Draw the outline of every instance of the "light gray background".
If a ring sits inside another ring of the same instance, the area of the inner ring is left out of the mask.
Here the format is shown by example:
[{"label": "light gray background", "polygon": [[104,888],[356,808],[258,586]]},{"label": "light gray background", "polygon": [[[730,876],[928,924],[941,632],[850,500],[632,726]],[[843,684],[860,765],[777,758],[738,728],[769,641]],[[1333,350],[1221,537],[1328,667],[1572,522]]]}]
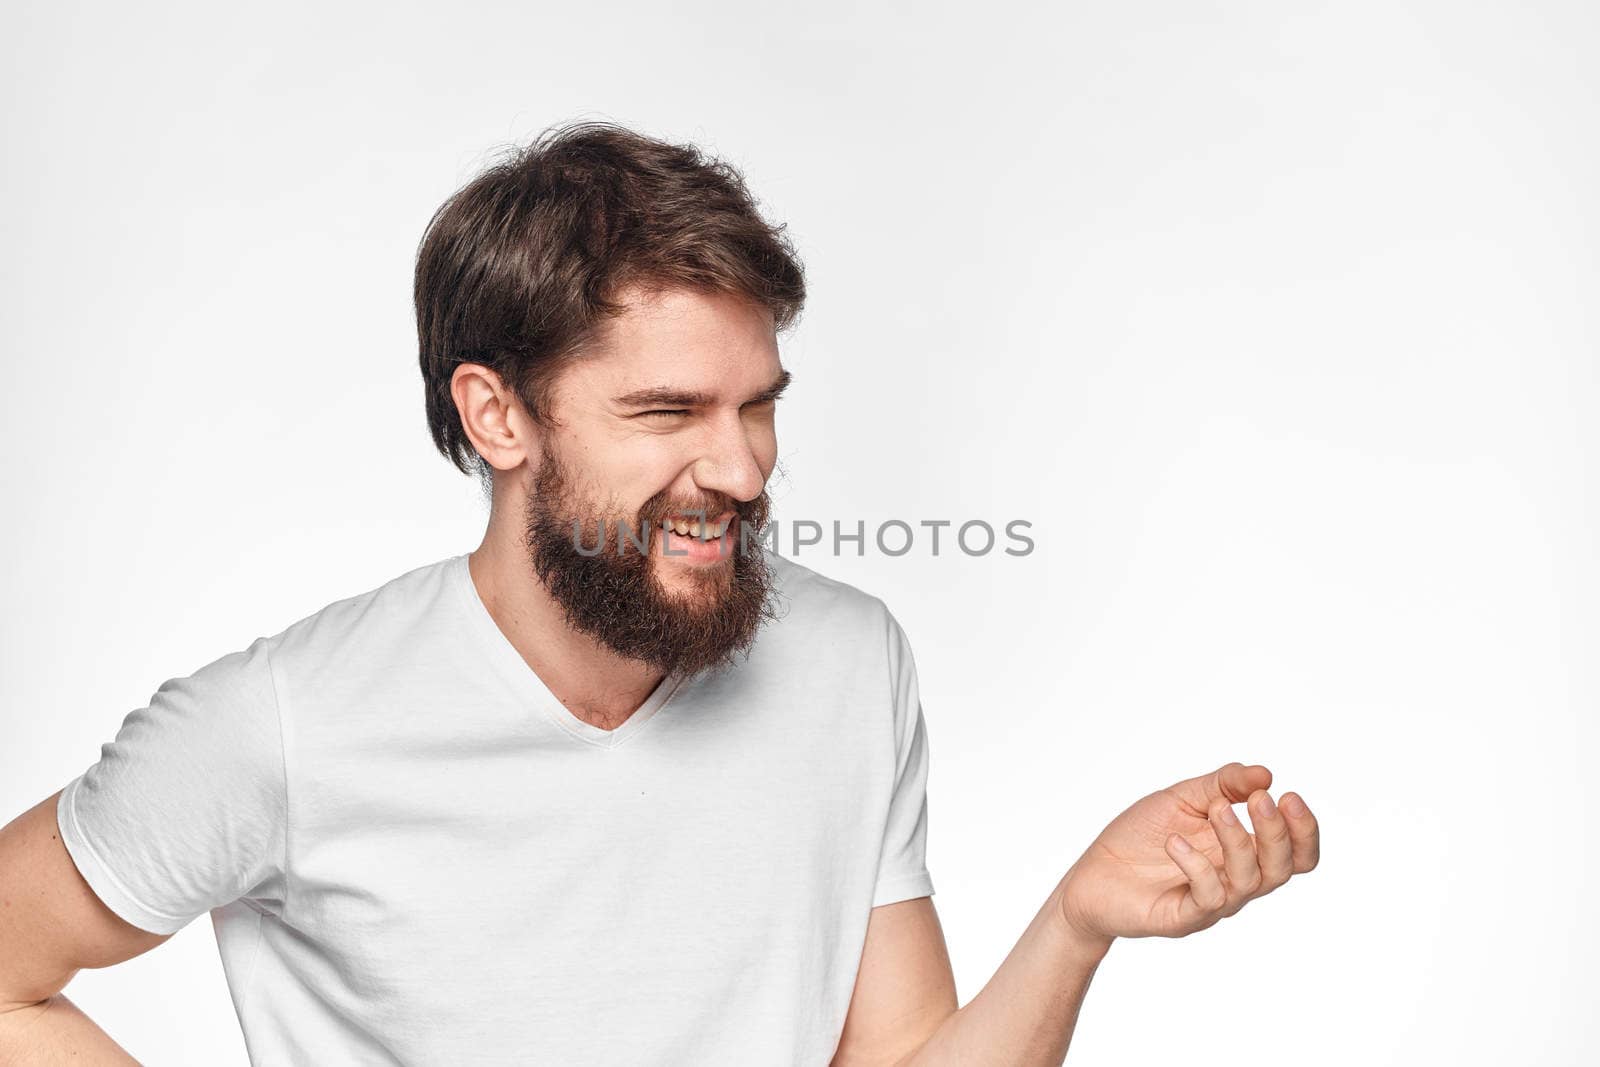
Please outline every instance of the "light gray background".
[{"label": "light gray background", "polygon": [[[526,4],[26,5],[7,22],[0,471],[7,505],[0,805],[5,820],[65,784],[157,686],[339,599],[477,543],[485,516],[474,486],[433,453],[424,426],[409,301],[413,249],[433,208],[500,148],[566,119],[608,118],[727,154],[792,232],[810,269],[810,308],[784,350],[796,384],[780,413],[782,517],[1033,520],[1033,556],[796,557],[886,598],[915,643],[932,746],[930,865],[964,1003],[987,981],[1063,870],[1111,817],[1142,794],[1231,759],[1266,763],[1319,811],[1327,843],[1319,871],[1189,940],[1118,943],[1089,992],[1072,1059],[1087,1063],[1371,1063],[1575,1063],[1595,1053],[1592,784],[1596,699],[1596,10],[1581,3],[1356,3],[906,7],[607,4],[604,14]],[[244,1062],[209,923],[202,919],[146,958],[74,979],[68,993],[138,1056],[158,1064]]]}]

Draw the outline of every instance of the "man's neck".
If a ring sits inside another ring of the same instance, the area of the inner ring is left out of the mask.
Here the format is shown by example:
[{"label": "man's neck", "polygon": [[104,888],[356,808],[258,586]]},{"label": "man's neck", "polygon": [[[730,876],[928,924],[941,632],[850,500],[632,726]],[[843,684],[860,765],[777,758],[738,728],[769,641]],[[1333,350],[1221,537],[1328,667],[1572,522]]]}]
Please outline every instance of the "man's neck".
[{"label": "man's neck", "polygon": [[629,718],[661,682],[665,672],[653,666],[617,655],[594,639],[569,627],[559,606],[535,576],[525,548],[518,544],[502,544],[491,532],[468,557],[469,573],[481,599],[503,634],[547,688],[576,717],[604,730],[615,729]]}]

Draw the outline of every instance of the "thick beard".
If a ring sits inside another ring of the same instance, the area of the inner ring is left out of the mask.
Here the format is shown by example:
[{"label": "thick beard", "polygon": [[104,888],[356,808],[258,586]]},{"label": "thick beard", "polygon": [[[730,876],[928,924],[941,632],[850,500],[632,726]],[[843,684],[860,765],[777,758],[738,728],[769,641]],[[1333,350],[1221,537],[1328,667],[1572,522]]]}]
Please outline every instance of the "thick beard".
[{"label": "thick beard", "polygon": [[[631,519],[604,517],[604,544],[600,540],[601,516],[579,514],[571,498],[571,482],[556,457],[547,454],[537,471],[525,514],[525,540],[534,572],[564,613],[568,626],[594,638],[621,656],[648,663],[666,672],[720,671],[752,646],[762,623],[775,618],[770,573],[759,539],[768,521],[769,500],[765,491],[752,501],[710,500],[694,506],[709,518],[731,509],[738,519],[733,557],[708,569],[683,568],[698,587],[694,594],[675,596],[656,579],[650,560],[659,553],[662,521],[669,514],[686,512],[658,493]],[[634,539],[649,532],[644,554],[620,527],[626,521]],[[578,551],[579,543],[590,553],[599,544],[602,550],[589,556]]]}]

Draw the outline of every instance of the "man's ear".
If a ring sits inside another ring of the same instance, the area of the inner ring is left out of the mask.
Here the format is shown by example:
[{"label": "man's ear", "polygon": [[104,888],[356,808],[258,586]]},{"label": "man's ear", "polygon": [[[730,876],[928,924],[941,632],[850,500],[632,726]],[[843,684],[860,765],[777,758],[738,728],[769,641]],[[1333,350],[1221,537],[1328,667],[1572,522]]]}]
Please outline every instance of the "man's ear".
[{"label": "man's ear", "polygon": [[530,469],[537,469],[541,456],[541,436],[538,427],[514,391],[508,387],[495,371],[481,364],[463,362],[454,371],[451,381],[451,391],[464,432],[480,456],[495,470],[511,470],[527,462]]}]

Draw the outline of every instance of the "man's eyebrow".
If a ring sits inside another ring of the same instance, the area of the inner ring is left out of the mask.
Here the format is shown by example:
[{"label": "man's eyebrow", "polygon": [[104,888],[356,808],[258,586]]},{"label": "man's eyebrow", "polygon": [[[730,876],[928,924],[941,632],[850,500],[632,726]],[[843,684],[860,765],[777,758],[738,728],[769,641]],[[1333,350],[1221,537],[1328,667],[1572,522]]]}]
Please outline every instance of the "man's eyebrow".
[{"label": "man's eyebrow", "polygon": [[759,403],[778,399],[788,387],[792,379],[792,374],[786,370],[782,370],[772,384],[752,398],[749,402]]},{"label": "man's eyebrow", "polygon": [[[716,398],[711,394],[699,391],[675,389],[670,387],[651,387],[631,392],[612,399],[615,404],[626,407],[668,407],[672,408],[708,406],[714,403]],[[790,384],[792,374],[784,369],[771,385],[751,397],[746,403],[757,403],[776,400]]]}]

